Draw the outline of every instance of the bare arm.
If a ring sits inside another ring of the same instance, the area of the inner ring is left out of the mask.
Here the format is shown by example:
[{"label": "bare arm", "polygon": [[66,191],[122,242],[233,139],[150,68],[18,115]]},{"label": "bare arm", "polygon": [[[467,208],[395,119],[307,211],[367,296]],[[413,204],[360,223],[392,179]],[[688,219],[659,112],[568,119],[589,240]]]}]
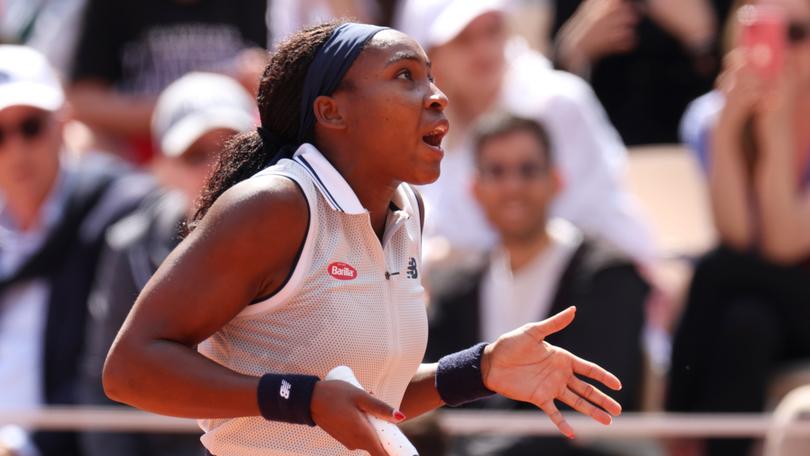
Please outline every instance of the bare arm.
[{"label": "bare arm", "polygon": [[743,136],[757,105],[761,101],[765,83],[755,72],[742,49],[736,49],[725,58],[723,73],[719,76],[717,85],[725,97],[725,103],[712,133],[711,142],[709,180],[709,188],[715,225],[721,239],[730,246],[739,249],[749,248],[754,243],[754,232],[752,210],[755,202],[752,200],[754,185],[745,167]]},{"label": "bare arm", "polygon": [[150,131],[151,118],[155,103],[155,99],[130,96],[115,92],[109,84],[99,81],[87,80],[75,83],[69,90],[69,97],[77,118],[92,128],[118,136],[147,135]]},{"label": "bare arm", "polygon": [[810,194],[801,191],[798,187],[792,143],[790,136],[785,134],[784,137],[766,141],[766,148],[772,148],[776,150],[766,152],[757,172],[757,192],[761,216],[762,248],[763,254],[771,260],[782,263],[792,263],[807,258],[810,253]]},{"label": "bare arm", "polygon": [[721,113],[721,118],[712,133],[711,144],[711,161],[709,173],[709,189],[715,226],[722,240],[731,247],[742,250],[750,247],[753,241],[753,229],[751,215],[751,202],[747,196],[751,188],[751,182],[747,177],[743,161],[742,130],[742,123],[726,120]]},{"label": "bare arm", "polygon": [[416,373],[409,384],[407,388],[401,404],[400,409],[408,418],[414,418],[444,405],[435,386],[435,379],[437,363],[420,365]]},{"label": "bare arm", "polygon": [[[810,255],[810,193],[801,190],[796,158],[798,130],[807,125],[805,117],[799,116],[800,122],[796,121],[797,104],[803,99],[802,91],[794,61],[789,61],[769,96],[768,105],[757,114],[756,131],[760,147],[760,159],[756,172],[756,191],[760,220],[762,253],[773,261],[789,264],[805,259]],[[806,143],[800,147],[807,147]]]},{"label": "bare arm", "polygon": [[270,186],[265,180],[260,187],[251,181],[241,183],[224,194],[214,205],[199,227],[169,256],[143,290],[114,343],[106,361],[103,377],[105,391],[111,398],[148,411],[176,416],[216,418],[259,415],[256,397],[258,379],[236,373],[197,353],[194,347],[227,323],[254,299],[274,291],[288,274],[298,248],[303,240],[308,216],[306,201],[294,183],[284,178],[274,178]]},{"label": "bare arm", "polygon": [[653,20],[679,40],[684,47],[691,49],[699,49],[713,42],[717,29],[715,13],[710,3],[706,0],[648,0],[645,4],[648,13]]}]

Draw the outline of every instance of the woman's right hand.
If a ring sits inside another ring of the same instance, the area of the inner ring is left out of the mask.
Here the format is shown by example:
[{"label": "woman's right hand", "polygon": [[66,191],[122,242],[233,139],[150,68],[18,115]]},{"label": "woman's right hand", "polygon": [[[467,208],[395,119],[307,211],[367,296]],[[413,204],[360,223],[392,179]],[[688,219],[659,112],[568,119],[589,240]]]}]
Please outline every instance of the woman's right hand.
[{"label": "woman's right hand", "polygon": [[625,0],[586,0],[578,8],[574,14],[563,26],[558,35],[557,50],[559,63],[566,69],[575,73],[579,73],[581,67],[590,65],[604,56],[632,51],[636,44],[635,26],[639,20],[639,15],[632,3]]},{"label": "woman's right hand", "polygon": [[394,424],[401,422],[405,417],[402,413],[366,392],[346,382],[339,380],[324,380],[316,383],[313,393],[310,407],[312,418],[318,426],[350,450],[365,450],[372,456],[388,456],[384,449],[366,415],[373,416]]},{"label": "woman's right hand", "polygon": [[717,80],[717,88],[725,95],[725,103],[719,118],[719,126],[724,126],[737,130],[741,130],[748,119],[755,112],[765,93],[768,85],[767,81],[758,74],[745,49],[739,48],[730,52],[724,59],[724,68]]}]

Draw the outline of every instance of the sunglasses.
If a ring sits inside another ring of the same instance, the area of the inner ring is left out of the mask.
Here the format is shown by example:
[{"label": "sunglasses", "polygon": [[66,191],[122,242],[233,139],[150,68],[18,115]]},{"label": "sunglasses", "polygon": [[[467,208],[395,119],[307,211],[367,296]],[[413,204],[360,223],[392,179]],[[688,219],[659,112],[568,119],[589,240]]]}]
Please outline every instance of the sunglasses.
[{"label": "sunglasses", "polygon": [[789,43],[793,44],[797,44],[802,42],[806,40],[810,37],[810,23],[790,22],[787,27],[787,39]]},{"label": "sunglasses", "polygon": [[47,120],[45,116],[39,116],[31,116],[24,119],[15,126],[0,126],[0,147],[2,147],[9,138],[18,133],[22,139],[29,142],[37,138],[44,132]]},{"label": "sunglasses", "polygon": [[519,177],[522,181],[533,181],[547,174],[548,167],[537,163],[525,162],[515,166],[506,166],[498,164],[488,165],[479,167],[479,174],[484,179],[492,181],[501,181],[512,175]]}]

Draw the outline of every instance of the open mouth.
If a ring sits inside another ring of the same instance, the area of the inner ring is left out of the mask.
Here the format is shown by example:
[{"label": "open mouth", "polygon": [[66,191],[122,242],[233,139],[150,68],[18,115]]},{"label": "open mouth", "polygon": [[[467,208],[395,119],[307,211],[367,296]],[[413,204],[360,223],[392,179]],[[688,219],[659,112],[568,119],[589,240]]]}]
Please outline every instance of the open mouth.
[{"label": "open mouth", "polygon": [[437,148],[441,147],[442,140],[447,133],[448,127],[445,123],[441,123],[432,130],[422,137],[423,142],[432,147]]}]

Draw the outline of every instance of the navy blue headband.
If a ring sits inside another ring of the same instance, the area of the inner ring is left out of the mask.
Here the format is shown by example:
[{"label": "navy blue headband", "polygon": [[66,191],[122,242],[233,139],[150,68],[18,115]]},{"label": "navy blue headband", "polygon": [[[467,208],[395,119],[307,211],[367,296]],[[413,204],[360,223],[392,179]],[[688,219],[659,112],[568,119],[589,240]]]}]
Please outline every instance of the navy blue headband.
[{"label": "navy blue headband", "polygon": [[388,28],[371,25],[355,23],[345,23],[337,27],[326,42],[318,51],[308,69],[302,92],[298,144],[311,140],[315,122],[313,103],[317,97],[331,95],[337,88],[344,76],[363,49],[365,44],[377,33]]}]

